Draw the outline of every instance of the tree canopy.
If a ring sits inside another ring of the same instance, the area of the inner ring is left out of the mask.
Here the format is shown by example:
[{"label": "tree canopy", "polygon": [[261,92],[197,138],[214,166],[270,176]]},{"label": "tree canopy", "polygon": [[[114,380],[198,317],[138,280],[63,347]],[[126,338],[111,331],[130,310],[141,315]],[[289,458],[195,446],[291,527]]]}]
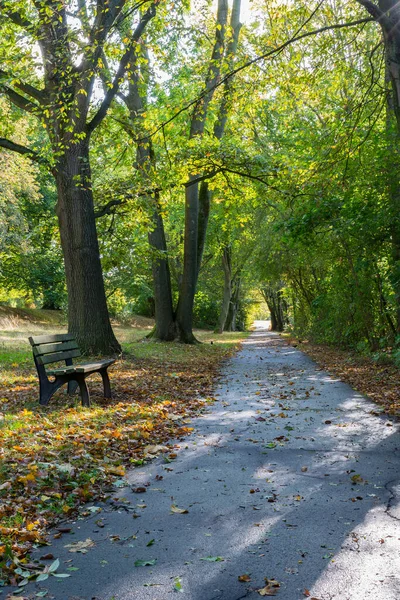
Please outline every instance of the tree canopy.
[{"label": "tree canopy", "polygon": [[69,328],[88,352],[119,351],[107,315],[139,312],[156,318],[153,337],[194,343],[193,325],[226,328],[244,327],[255,305],[264,296],[277,328],[289,326],[301,336],[375,352],[394,351],[400,336],[400,206],[399,157],[400,119],[398,6],[391,0],[342,2],[262,1],[133,2],[129,0],[52,0],[0,1],[0,162],[3,166],[0,182],[1,250],[0,283],[4,290],[18,289],[22,300],[69,311]]}]

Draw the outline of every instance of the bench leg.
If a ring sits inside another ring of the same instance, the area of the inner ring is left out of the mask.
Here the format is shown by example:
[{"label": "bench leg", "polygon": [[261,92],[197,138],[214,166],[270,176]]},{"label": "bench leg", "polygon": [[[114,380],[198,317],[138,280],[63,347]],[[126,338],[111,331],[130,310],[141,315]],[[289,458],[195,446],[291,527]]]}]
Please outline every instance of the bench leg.
[{"label": "bench leg", "polygon": [[79,385],[77,381],[75,380],[70,380],[68,381],[67,392],[69,395],[73,395],[76,391]]},{"label": "bench leg", "polygon": [[43,406],[47,406],[49,402],[49,401],[56,390],[54,388],[50,383],[47,384],[40,382],[39,404]]},{"label": "bench leg", "polygon": [[82,404],[84,406],[90,406],[90,396],[88,388],[84,377],[78,377],[80,378],[76,380],[79,386]]},{"label": "bench leg", "polygon": [[53,382],[48,381],[47,379],[41,378],[39,382],[40,387],[39,404],[43,406],[47,406],[51,398],[54,394],[66,381],[58,378]]},{"label": "bench leg", "polygon": [[104,397],[107,398],[112,398],[109,376],[106,369],[105,369],[101,371],[100,372],[102,378],[104,391]]}]

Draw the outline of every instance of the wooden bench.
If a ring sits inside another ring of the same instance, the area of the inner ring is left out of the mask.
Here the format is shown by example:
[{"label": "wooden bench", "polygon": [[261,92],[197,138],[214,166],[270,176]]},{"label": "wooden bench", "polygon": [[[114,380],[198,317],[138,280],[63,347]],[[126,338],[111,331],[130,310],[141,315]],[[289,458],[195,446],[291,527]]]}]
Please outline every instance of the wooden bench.
[{"label": "wooden bench", "polygon": [[[97,362],[73,365],[73,359],[81,356],[78,345],[73,335],[69,334],[49,335],[30,337],[29,341],[32,347],[34,360],[38,373],[40,388],[40,394],[39,403],[46,406],[55,392],[64,384],[68,384],[67,392],[72,395],[79,386],[83,406],[90,406],[90,395],[85,379],[90,375],[97,372],[101,375],[104,388],[104,397],[111,398],[111,388],[107,369],[116,359],[105,359]],[[65,366],[47,369],[45,365],[65,361]],[[54,377],[53,381],[49,381],[49,376]]]}]

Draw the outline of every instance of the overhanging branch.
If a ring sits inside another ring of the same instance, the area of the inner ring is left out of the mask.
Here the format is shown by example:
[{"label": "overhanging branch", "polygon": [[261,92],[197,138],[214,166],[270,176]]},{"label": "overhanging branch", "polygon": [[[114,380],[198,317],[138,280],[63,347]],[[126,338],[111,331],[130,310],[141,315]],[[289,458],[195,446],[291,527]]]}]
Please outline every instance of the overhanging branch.
[{"label": "overhanging branch", "polygon": [[142,17],[133,35],[129,46],[122,58],[115,76],[111,87],[107,92],[103,101],[99,109],[87,126],[88,133],[90,134],[101,122],[105,117],[112,102],[119,90],[121,82],[125,74],[128,65],[132,58],[135,46],[135,45],[141,36],[147,24],[156,14],[156,3],[153,3]]},{"label": "overhanging branch", "polygon": [[11,88],[0,83],[0,93],[2,92],[7,95],[11,102],[16,106],[29,113],[36,115],[40,112],[40,108],[37,104],[26,98]]},{"label": "overhanging branch", "polygon": [[114,214],[114,208],[121,205],[126,204],[127,200],[118,199],[120,200],[112,200],[107,203],[94,213],[96,219],[105,216],[105,215]]},{"label": "overhanging branch", "polygon": [[22,145],[16,143],[6,138],[0,138],[0,147],[17,153],[21,155],[25,156],[34,162],[45,166],[54,174],[53,168],[51,167],[50,163],[37,152],[34,150]]},{"label": "overhanging branch", "polygon": [[[30,84],[23,82],[17,79],[14,84],[15,87],[24,93],[28,95],[42,103],[44,98],[42,91],[36,88]],[[7,72],[0,69],[0,79],[3,78],[10,79],[12,76]]]},{"label": "overhanging branch", "polygon": [[[272,57],[279,54],[290,45],[303,39],[323,33],[330,30],[340,29],[365,24],[369,22],[373,22],[375,19],[371,17],[357,20],[352,22],[335,24],[307,32],[300,35],[296,35],[277,47],[247,62],[228,73],[217,82],[214,86],[215,89],[224,84],[231,78],[240,72],[261,61]],[[148,135],[150,137],[154,135],[184,112],[197,103],[206,95],[211,91],[205,88],[198,96],[180,109],[169,119],[160,124],[153,132]],[[305,26],[303,25],[301,29]]]}]

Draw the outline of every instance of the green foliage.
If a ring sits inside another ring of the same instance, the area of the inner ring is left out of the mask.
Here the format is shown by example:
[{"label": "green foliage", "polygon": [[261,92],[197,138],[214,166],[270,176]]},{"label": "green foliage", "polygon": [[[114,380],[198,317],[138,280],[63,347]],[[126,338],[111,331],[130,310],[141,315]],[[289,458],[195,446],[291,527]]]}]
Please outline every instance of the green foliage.
[{"label": "green foliage", "polygon": [[[224,248],[230,249],[232,289],[238,283],[237,324],[243,328],[254,313],[254,289],[282,281],[292,329],[300,336],[309,336],[319,341],[381,353],[386,347],[398,348],[396,313],[398,308],[399,262],[392,247],[397,215],[391,199],[393,152],[397,131],[388,131],[385,103],[385,70],[379,31],[375,23],[326,31],[289,45],[274,56],[249,66],[230,79],[228,121],[222,141],[215,138],[214,127],[224,94],[223,86],[216,88],[209,107],[203,136],[188,136],[188,105],[202,91],[209,63],[210,43],[215,33],[215,15],[208,1],[194,5],[161,3],[134,53],[143,105],[133,119],[123,101],[114,102],[101,126],[92,134],[92,170],[96,211],[113,201],[116,205],[96,221],[109,306],[113,315],[153,315],[152,258],[147,238],[152,226],[152,191],[157,190],[166,234],[174,297],[178,296],[183,260],[184,218],[184,186],[189,174],[205,174],[212,194],[208,233],[195,301],[194,325],[215,328],[222,303],[224,282],[222,258]],[[64,277],[54,209],[56,196],[49,181],[23,158],[4,152],[0,157],[3,167],[0,177],[1,286],[39,304],[56,307],[65,307]],[[363,6],[328,2],[320,6],[309,22],[312,6],[297,0],[290,3],[257,3],[257,13],[247,15],[236,57],[236,66],[285,43],[294,34],[366,17]],[[15,60],[15,76],[38,86],[39,74],[32,36],[21,44],[15,27],[5,17],[0,24],[6,35],[0,45],[0,63],[6,68]],[[37,148],[49,159],[46,130],[3,101],[0,105],[1,134]],[[128,15],[104,48],[108,66],[100,59],[93,70],[107,89],[107,79],[120,58],[132,28]],[[138,166],[137,141],[150,138],[155,159],[144,168]],[[82,50],[84,20],[80,21],[81,34],[71,28],[68,33],[76,59]],[[67,69],[62,74],[62,94],[77,75]],[[22,17],[36,17],[38,12],[17,1]],[[88,110],[94,112],[104,94],[100,89],[93,96]],[[222,76],[232,68],[232,57],[225,56],[220,68]],[[95,2],[86,1],[89,22],[93,22]],[[18,90],[18,79],[2,78],[3,83]],[[122,82],[122,91],[128,93],[128,81]]]}]

